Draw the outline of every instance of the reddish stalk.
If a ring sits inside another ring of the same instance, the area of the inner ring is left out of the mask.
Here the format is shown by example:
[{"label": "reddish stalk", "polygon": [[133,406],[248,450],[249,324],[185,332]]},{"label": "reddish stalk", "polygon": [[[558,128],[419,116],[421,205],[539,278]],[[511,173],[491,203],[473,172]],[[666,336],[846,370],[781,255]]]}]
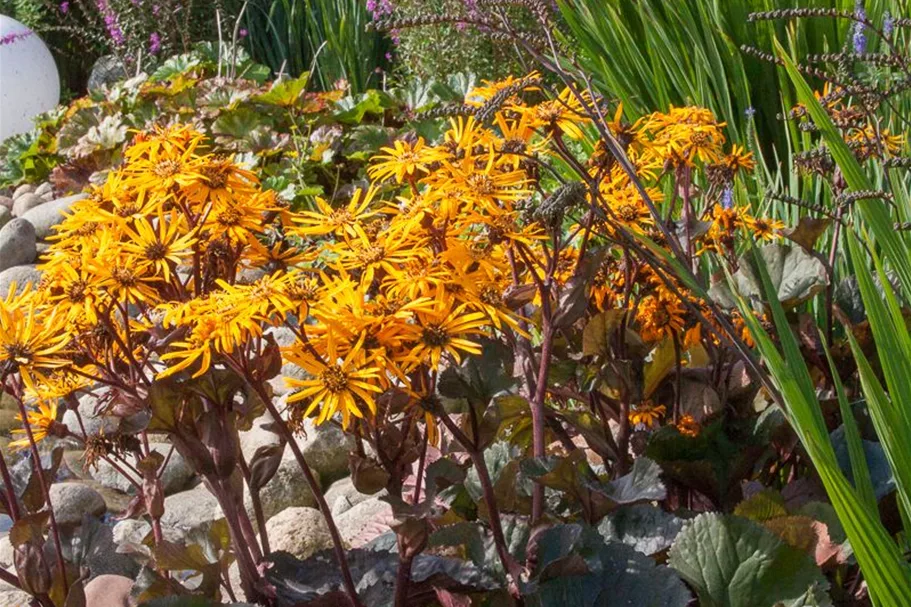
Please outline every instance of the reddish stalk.
[{"label": "reddish stalk", "polygon": [[29,443],[35,469],[43,495],[47,505],[51,531],[55,546],[57,563],[62,579],[64,595],[68,594],[69,589],[58,526],[53,507],[51,503],[48,486],[45,478],[40,455],[31,428],[24,403],[20,395],[17,393],[13,395],[18,405],[25,432]]}]

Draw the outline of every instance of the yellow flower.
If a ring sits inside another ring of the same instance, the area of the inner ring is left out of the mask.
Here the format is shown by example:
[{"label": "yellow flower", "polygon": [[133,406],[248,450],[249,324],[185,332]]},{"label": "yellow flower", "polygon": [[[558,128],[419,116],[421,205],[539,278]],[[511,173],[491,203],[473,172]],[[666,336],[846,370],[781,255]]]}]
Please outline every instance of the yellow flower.
[{"label": "yellow flower", "polygon": [[[44,439],[57,421],[57,409],[56,400],[53,400],[48,404],[44,402],[38,402],[38,411],[27,411],[27,424],[31,431],[33,439],[37,443]],[[8,444],[10,449],[17,450],[28,448],[30,444],[25,428],[15,428],[10,432],[15,436],[22,436],[12,441]],[[21,414],[17,414],[15,419],[21,422],[23,421]]]},{"label": "yellow flower", "polygon": [[27,288],[20,294],[16,294],[15,282],[11,287],[6,299],[0,299],[0,376],[18,371],[27,387],[34,388],[34,375],[65,366],[70,363],[63,352],[70,339],[65,323],[66,319],[52,308],[42,307],[41,293],[32,291]]},{"label": "yellow flower", "polygon": [[307,399],[309,403],[303,415],[308,416],[319,407],[320,411],[316,423],[320,424],[333,417],[337,412],[341,413],[343,427],[348,428],[353,417],[362,419],[364,415],[358,401],[367,407],[372,414],[376,412],[374,394],[382,391],[378,384],[379,369],[373,365],[373,361],[365,356],[363,349],[363,335],[342,359],[334,333],[330,330],[326,335],[323,358],[317,358],[300,343],[295,344],[285,352],[285,358],[311,374],[311,379],[286,378],[287,385],[295,390],[288,398],[289,404]]},{"label": "yellow flower", "polygon": [[458,364],[461,360],[460,351],[472,354],[481,354],[481,348],[477,343],[465,338],[466,335],[482,335],[489,322],[484,312],[467,312],[467,304],[455,305],[454,298],[438,297],[432,311],[420,311],[416,313],[416,324],[412,325],[413,338],[416,343],[410,353],[414,367],[428,361],[432,369],[438,369],[442,355],[447,352]]},{"label": "yellow flower", "polygon": [[681,417],[676,425],[677,429],[682,435],[690,437],[697,437],[701,431],[701,426],[690,414],[686,414]]},{"label": "yellow flower", "polygon": [[763,218],[758,218],[745,215],[744,220],[746,226],[753,234],[757,240],[772,240],[778,236],[777,232],[785,227],[784,223],[778,220]]},{"label": "yellow flower", "polygon": [[414,144],[401,140],[397,140],[393,143],[393,147],[383,147],[380,151],[385,153],[374,156],[375,163],[368,169],[369,176],[378,181],[383,181],[389,178],[394,177],[397,184],[406,180],[411,181],[415,180],[419,173],[426,173],[429,164],[439,159],[441,155],[432,149],[425,147],[424,139],[419,137]]},{"label": "yellow flower", "polygon": [[170,281],[173,268],[181,264],[191,254],[196,241],[193,233],[184,233],[183,219],[174,215],[168,217],[160,210],[157,216],[157,230],[149,218],[143,217],[134,221],[131,227],[124,228],[127,239],[123,245],[123,250],[134,255],[142,263],[151,266],[154,276],[160,276],[166,281]]},{"label": "yellow flower", "polygon": [[646,427],[650,428],[659,422],[666,412],[666,407],[662,405],[657,405],[648,400],[635,406],[628,414],[628,419],[633,426],[637,426],[641,424]]},{"label": "yellow flower", "polygon": [[371,187],[365,192],[359,188],[355,190],[348,205],[339,209],[334,208],[323,199],[319,197],[314,198],[319,212],[309,211],[302,211],[292,220],[300,227],[292,228],[292,233],[302,236],[320,235],[333,233],[339,236],[346,235],[350,237],[357,237],[359,224],[363,221],[377,214],[377,211],[368,211],[376,192],[375,187]]},{"label": "yellow flower", "polygon": [[642,299],[637,309],[636,319],[639,324],[641,337],[646,341],[657,341],[663,338],[672,336],[681,332],[684,326],[684,318],[685,310],[676,297],[670,294],[662,294],[660,295],[649,295]]}]

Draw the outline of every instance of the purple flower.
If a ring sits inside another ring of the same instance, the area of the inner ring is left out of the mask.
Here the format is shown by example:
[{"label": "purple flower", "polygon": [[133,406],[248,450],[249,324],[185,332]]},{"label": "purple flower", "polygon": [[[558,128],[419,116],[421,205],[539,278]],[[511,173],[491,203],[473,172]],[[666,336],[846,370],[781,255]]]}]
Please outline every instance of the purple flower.
[{"label": "purple flower", "polygon": [[20,32],[16,32],[8,34],[0,38],[0,46],[14,43],[19,40],[26,38],[34,34],[31,30],[27,30]]},{"label": "purple flower", "polygon": [[752,106],[748,106],[744,111],[744,114],[747,119],[753,119],[756,113],[756,109]]},{"label": "purple flower", "polygon": [[66,14],[69,12],[70,4],[68,0],[64,0],[59,6],[59,9],[62,14]]},{"label": "purple flower", "polygon": [[887,10],[884,14],[883,19],[882,31],[885,38],[890,38],[893,32],[894,28],[894,21],[890,13]]},{"label": "purple flower", "polygon": [[865,25],[860,21],[865,21],[867,18],[863,0],[857,0],[855,7],[854,15],[857,22],[854,23],[852,30],[852,45],[856,54],[862,54],[866,52],[867,41],[865,31]]},{"label": "purple flower", "polygon": [[390,52],[385,53],[385,55],[386,61],[392,61],[393,57],[392,53]]},{"label": "purple flower", "polygon": [[149,45],[149,50],[150,54],[155,55],[161,50],[161,40],[160,36],[157,32],[153,32],[150,36]]},{"label": "purple flower", "polygon": [[721,202],[723,209],[727,210],[733,207],[733,202],[734,194],[732,186],[727,186],[723,192]]},{"label": "purple flower", "polygon": [[864,30],[863,24],[857,23],[855,25],[852,37],[852,42],[855,54],[864,54],[866,50],[867,39]]},{"label": "purple flower", "polygon": [[243,40],[248,34],[248,30],[244,28],[241,28],[238,33],[239,37]]},{"label": "purple flower", "polygon": [[153,5],[152,10],[152,12],[153,16],[157,16],[159,13],[161,9],[162,8],[158,5]]}]

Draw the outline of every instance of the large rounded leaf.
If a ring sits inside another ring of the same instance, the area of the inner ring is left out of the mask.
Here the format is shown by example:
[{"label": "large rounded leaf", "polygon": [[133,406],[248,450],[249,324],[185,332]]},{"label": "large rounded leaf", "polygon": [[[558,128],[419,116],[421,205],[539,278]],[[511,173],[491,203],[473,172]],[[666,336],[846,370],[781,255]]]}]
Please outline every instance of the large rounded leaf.
[{"label": "large rounded leaf", "polygon": [[613,542],[600,545],[585,561],[590,568],[588,573],[577,575],[566,575],[552,578],[540,584],[535,591],[526,597],[526,604],[532,607],[603,607],[618,606],[653,607],[684,607],[690,603],[691,595],[677,575],[669,567],[656,565],[652,559],[621,543]]},{"label": "large rounded leaf", "polygon": [[768,607],[775,605],[794,607],[805,605],[828,606],[832,604],[827,592],[829,583],[809,556],[804,552],[787,544],[772,532],[759,524],[741,517],[710,513],[701,515],[691,521],[679,534],[669,553],[669,563],[696,591],[702,607]]},{"label": "large rounded leaf", "polygon": [[[771,244],[759,248],[757,257],[764,264],[772,285],[776,292],[779,302],[786,308],[795,306],[806,301],[824,289],[828,283],[827,273],[821,261],[799,246],[787,246],[780,244]],[[740,295],[749,300],[756,302],[766,301],[759,272],[755,266],[756,260],[751,252],[740,257],[738,270],[733,276],[733,286]],[[711,296],[722,306],[733,307],[734,300],[731,296],[728,286],[723,283],[716,283],[710,290]]]}]

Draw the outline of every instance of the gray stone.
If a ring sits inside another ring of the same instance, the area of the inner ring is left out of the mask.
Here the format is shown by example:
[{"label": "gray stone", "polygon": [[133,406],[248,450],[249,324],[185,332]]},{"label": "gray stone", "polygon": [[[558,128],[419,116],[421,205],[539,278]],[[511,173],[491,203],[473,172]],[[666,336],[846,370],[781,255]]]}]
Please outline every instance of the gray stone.
[{"label": "gray stone", "polygon": [[12,429],[21,428],[22,424],[17,418],[18,412],[13,410],[5,409],[0,410],[0,435],[10,436]]},{"label": "gray stone", "polygon": [[33,184],[22,184],[13,192],[12,199],[15,200],[22,195],[28,193],[33,193],[36,188]]},{"label": "gray stone", "polygon": [[338,516],[365,501],[386,495],[387,491],[384,489],[376,494],[372,495],[361,493],[355,488],[351,477],[346,477],[335,482],[329,487],[324,496],[333,516]]},{"label": "gray stone", "polygon": [[105,503],[101,495],[96,491],[78,481],[53,484],[49,489],[50,499],[57,522],[62,525],[75,525],[82,523],[83,513],[97,516],[103,514],[106,509]]},{"label": "gray stone", "polygon": [[0,537],[0,567],[6,568],[14,566],[14,550],[7,533]]},{"label": "gray stone", "polygon": [[112,537],[113,541],[118,547],[127,544],[133,544],[140,545],[151,531],[151,524],[143,520],[131,519],[126,519],[116,523],[112,529]]},{"label": "gray stone", "polygon": [[29,210],[44,204],[47,202],[41,197],[32,193],[27,193],[15,199],[12,209],[12,214],[17,217],[20,217]]},{"label": "gray stone", "polygon": [[[264,515],[267,519],[284,510],[291,507],[316,507],[317,503],[291,449],[286,447],[283,453],[282,459],[274,476],[259,493]],[[245,490],[244,497],[245,509],[252,515],[253,511],[252,499],[249,492]]]},{"label": "gray stone", "polygon": [[[338,427],[328,423],[317,426],[309,419],[304,422],[302,435],[297,436],[296,441],[311,469],[327,484],[348,474],[348,454],[355,447],[353,438],[345,433]],[[253,421],[251,430],[240,433],[240,445],[245,457],[249,461],[259,446],[279,444],[279,436],[265,428],[273,419],[268,412]],[[294,458],[290,448],[286,447],[283,459]],[[284,396],[275,405],[280,410],[284,409]],[[304,504],[287,504],[287,506]]]},{"label": "gray stone", "polygon": [[102,575],[92,580],[84,586],[85,598],[85,605],[93,607],[130,607],[130,598],[133,582],[131,578],[119,575]]},{"label": "gray stone", "polygon": [[34,226],[27,220],[20,218],[14,218],[0,229],[0,272],[9,268],[34,262],[37,254],[36,247],[36,234]]},{"label": "gray stone", "polygon": [[[118,547],[124,546],[123,551],[129,552],[126,546],[131,545],[140,546],[151,531],[151,525],[144,520],[134,519],[126,519],[117,522],[112,529],[112,537],[114,544]],[[163,527],[162,530],[164,538],[169,541],[177,543],[181,542],[185,536],[179,530]]]},{"label": "gray stone", "polygon": [[321,479],[326,482],[331,482],[348,474],[348,454],[355,448],[354,437],[343,432],[338,426],[328,423],[317,426],[309,419],[304,422],[304,436],[298,436],[297,441],[311,469],[318,473]]},{"label": "gray stone", "polygon": [[37,266],[33,264],[28,264],[8,268],[4,270],[0,270],[0,297],[6,297],[12,284],[16,283],[16,292],[21,293],[29,283],[34,289],[41,280],[41,273],[37,270]]},{"label": "gray stone", "polygon": [[86,194],[77,194],[75,195],[66,197],[50,201],[30,210],[22,215],[21,217],[31,223],[34,227],[37,240],[42,240],[53,234],[52,228],[62,222],[65,218],[62,212],[66,211],[77,201],[85,198]]},{"label": "gray stone", "polygon": [[11,214],[10,209],[5,206],[0,205],[0,228],[7,224],[12,218]]},{"label": "gray stone", "polygon": [[376,498],[372,498],[357,505],[334,518],[337,527],[344,543],[351,548],[360,547],[386,532],[390,529],[390,525],[394,522],[394,516],[390,505]]},{"label": "gray stone", "polygon": [[[96,410],[103,393],[87,393],[80,396],[78,400],[78,417],[76,412],[69,409],[65,411],[62,422],[73,434],[82,437],[84,428],[86,435],[90,436],[102,434],[111,435],[117,432],[121,422],[120,418],[110,415],[96,414]],[[80,427],[79,418],[81,418],[82,425]]]},{"label": "gray stone", "polygon": [[128,510],[132,498],[125,493],[105,486],[93,479],[79,479],[80,483],[95,490],[101,496],[104,501],[107,512],[113,515],[119,515]]},{"label": "gray stone", "polygon": [[[132,556],[118,551],[118,547],[113,538],[112,527],[95,521],[89,528],[82,528],[77,531],[75,542],[81,543],[83,539],[87,539],[89,543],[79,548],[85,552],[81,564],[89,570],[89,579],[101,576],[112,575],[124,576],[133,579],[138,574],[140,567],[139,562]],[[95,603],[87,603],[88,606]]]},{"label": "gray stone", "polygon": [[[166,495],[177,493],[185,488],[194,474],[182,456],[175,450],[168,456],[172,445],[165,443],[151,443],[150,448],[168,459],[161,476],[162,487]],[[105,486],[130,494],[134,494],[136,490],[129,481],[122,476],[111,464],[103,460],[98,462],[97,469],[92,471],[93,478]],[[126,460],[135,465],[135,460],[131,454]]]},{"label": "gray stone", "polygon": [[270,544],[270,548],[274,551],[281,550],[286,551],[300,559],[306,559],[318,552],[332,547],[332,539],[322,514],[315,508],[293,507],[284,510],[267,521],[266,526]]},{"label": "gray stone", "polygon": [[87,85],[87,90],[91,91],[100,88],[105,85],[113,84],[129,77],[122,62],[115,55],[105,55],[97,59],[91,70]]},{"label": "gray stone", "polygon": [[31,604],[32,597],[27,593],[10,586],[0,590],[0,607],[21,607]]},{"label": "gray stone", "polygon": [[166,497],[164,501],[164,513],[161,520],[163,526],[189,531],[206,523],[225,518],[216,499],[207,489],[204,485],[200,485],[195,488]]},{"label": "gray stone", "polygon": [[32,194],[42,197],[49,194],[53,194],[53,186],[48,182],[44,182],[37,187]]},{"label": "gray stone", "polygon": [[0,196],[0,206],[1,206],[11,211],[13,204],[13,199],[8,196]]}]

